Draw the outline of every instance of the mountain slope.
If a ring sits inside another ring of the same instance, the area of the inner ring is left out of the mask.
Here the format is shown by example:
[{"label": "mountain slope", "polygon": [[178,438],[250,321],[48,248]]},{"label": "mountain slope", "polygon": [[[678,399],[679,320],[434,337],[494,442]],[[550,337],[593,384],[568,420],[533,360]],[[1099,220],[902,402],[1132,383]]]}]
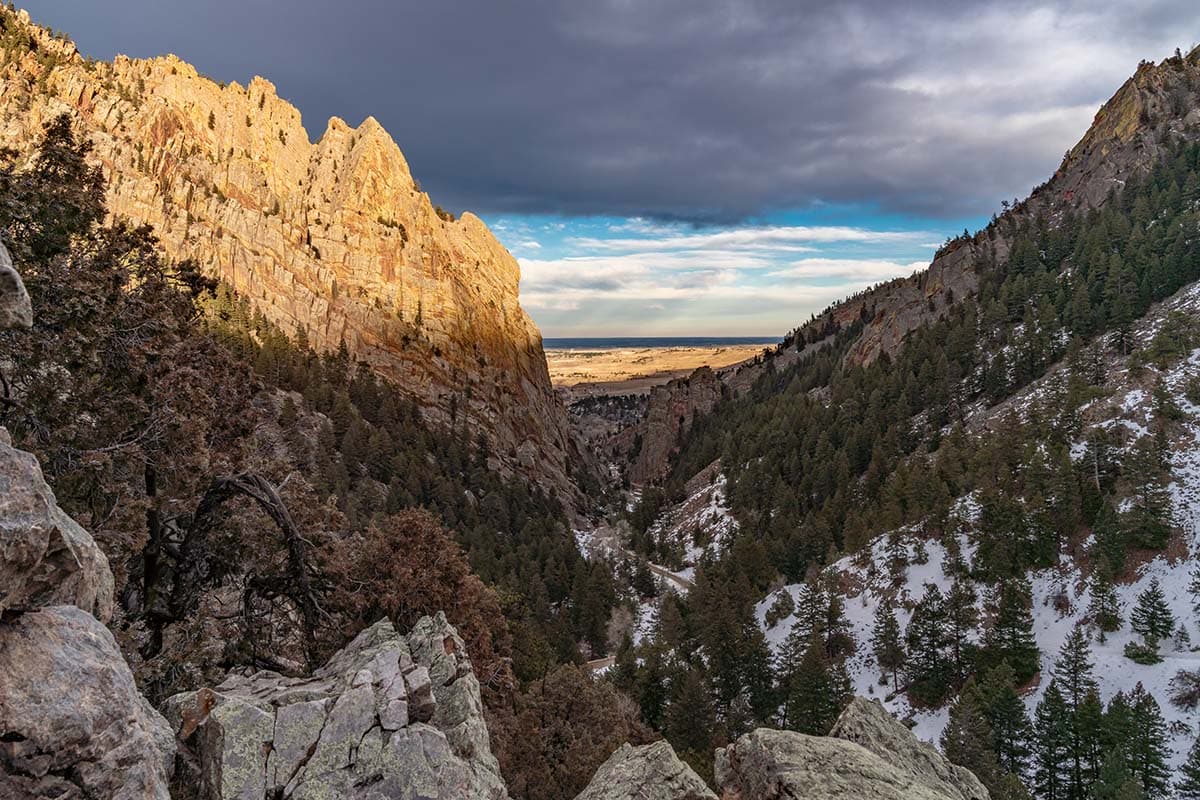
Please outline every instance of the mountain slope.
[{"label": "mountain slope", "polygon": [[[1029,198],[1010,206],[983,231],[952,240],[942,248],[925,271],[879,285],[833,305],[790,333],[771,359],[718,373],[733,395],[747,394],[756,380],[771,369],[782,370],[842,337],[847,362],[868,365],[882,355],[895,356],[911,332],[944,316],[961,301],[978,293],[981,270],[988,264],[1008,259],[1013,231],[1036,217],[1048,223],[1101,206],[1132,177],[1144,173],[1174,142],[1200,139],[1200,109],[1195,100],[1200,81],[1200,51],[1199,47],[1186,56],[1178,55],[1157,64],[1145,62],[1100,109],[1088,131],[1067,154],[1051,179],[1033,190]],[[676,404],[670,426],[658,424],[649,413],[635,425],[639,439],[676,441],[679,428],[688,429],[694,412],[707,412],[708,402],[682,409]],[[640,455],[635,482],[660,480],[667,471],[667,451]],[[677,380],[672,400],[689,396],[688,379]]]},{"label": "mountain slope", "polygon": [[[948,243],[928,271],[851,297],[797,330],[773,356],[725,382],[730,391],[682,437],[663,488],[646,490],[630,516],[634,549],[693,578],[686,596],[662,599],[613,671],[677,747],[728,737],[759,723],[821,733],[851,691],[880,694],[929,741],[952,729],[946,755],[979,771],[994,796],[1022,781],[1038,798],[1060,796],[1045,787],[1061,768],[1050,720],[1099,739],[1086,771],[1073,773],[1074,792],[1091,792],[1104,758],[1114,770],[1133,751],[1162,755],[1161,769],[1140,774],[1148,796],[1161,797],[1195,739],[1196,708],[1171,704],[1173,678],[1200,683],[1196,652],[1177,628],[1195,623],[1188,583],[1197,548],[1197,415],[1200,409],[1200,340],[1195,335],[1200,277],[1200,51],[1142,67],[1114,96],[1053,178],[979,232]],[[872,646],[877,622],[897,674],[881,686]],[[1068,718],[1054,709],[1051,683],[1064,693],[1073,680],[1075,709]],[[977,734],[1004,708],[1007,740]],[[1125,710],[1137,705],[1138,741],[1120,731]],[[1016,717],[1037,709],[1039,734],[1023,733]],[[1076,673],[1057,665],[1066,642],[1073,642]],[[663,497],[687,499],[653,519]],[[1033,750],[1011,759],[1013,742]]]},{"label": "mountain slope", "polygon": [[4,50],[0,99],[0,127],[7,145],[27,151],[50,119],[66,111],[88,132],[109,183],[109,211],[153,226],[169,256],[191,260],[253,301],[255,308],[289,334],[302,333],[318,350],[336,351],[343,342],[351,354],[400,384],[434,421],[447,425],[468,423],[489,435],[491,450],[503,464],[570,496],[572,471],[580,468],[582,457],[568,433],[565,410],[551,388],[539,332],[518,302],[519,265],[476,216],[468,213],[457,219],[430,204],[395,143],[372,117],[355,129],[334,117],[316,143],[310,143],[297,109],[278,97],[271,82],[256,77],[247,85],[217,85],[174,56],[142,60],[119,57],[111,64],[84,60],[71,44],[30,23],[24,12],[4,12],[0,20]]}]

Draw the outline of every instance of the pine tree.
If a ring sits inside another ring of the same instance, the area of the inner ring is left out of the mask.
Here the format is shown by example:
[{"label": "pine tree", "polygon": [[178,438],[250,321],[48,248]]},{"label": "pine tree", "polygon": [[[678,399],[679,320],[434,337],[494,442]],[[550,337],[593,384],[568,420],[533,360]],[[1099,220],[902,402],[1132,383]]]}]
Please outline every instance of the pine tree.
[{"label": "pine tree", "polygon": [[615,686],[631,696],[635,696],[635,689],[638,670],[637,658],[631,635],[626,634],[621,640],[616,653],[612,670],[607,677],[612,681]]},{"label": "pine tree", "polygon": [[887,563],[890,578],[893,586],[898,586],[903,582],[906,568],[909,562],[909,550],[901,532],[893,531],[887,535],[886,545]]},{"label": "pine tree", "polygon": [[[1099,746],[1097,719],[1088,719],[1099,714],[1098,700],[1091,700],[1096,697],[1098,685],[1093,675],[1090,649],[1082,628],[1077,626],[1068,637],[1061,650],[1054,672],[1054,680],[1060,690],[1065,707],[1065,726],[1067,742],[1066,789],[1068,797],[1083,797],[1094,779],[1096,751]],[[1089,706],[1096,709],[1095,714],[1086,713]]]},{"label": "pine tree", "polygon": [[1175,784],[1176,796],[1181,800],[1200,800],[1200,738],[1191,747],[1186,761],[1180,769],[1179,773],[1180,777]]},{"label": "pine tree", "polygon": [[742,655],[742,681],[751,710],[757,720],[766,720],[774,713],[778,706],[778,699],[775,690],[770,649],[765,636],[753,619],[743,620],[741,651]]},{"label": "pine tree", "polygon": [[1106,639],[1106,634],[1120,629],[1122,623],[1118,596],[1106,569],[1097,568],[1092,577],[1090,589],[1091,600],[1088,608],[1088,612],[1099,631],[1099,639],[1102,644]]},{"label": "pine tree", "polygon": [[1104,760],[1095,783],[1092,788],[1092,796],[1097,800],[1142,800],[1144,796],[1141,785],[1129,770],[1125,756],[1120,749],[1114,749],[1109,752]]},{"label": "pine tree", "polygon": [[824,639],[828,611],[825,593],[817,575],[813,574],[798,590],[794,611],[794,621],[781,652],[782,671],[789,674],[797,668],[813,637]]},{"label": "pine tree", "polygon": [[1131,614],[1130,622],[1132,630],[1141,635],[1148,645],[1157,646],[1158,642],[1171,636],[1175,627],[1175,620],[1157,578],[1153,578],[1146,590],[1139,595],[1136,606]]},{"label": "pine tree", "polygon": [[905,634],[908,655],[907,664],[910,694],[920,702],[935,706],[943,700],[948,689],[949,666],[946,656],[947,634],[944,599],[936,584],[926,584],[925,591],[914,610]]},{"label": "pine tree", "polygon": [[714,722],[710,694],[699,668],[691,668],[672,679],[670,699],[666,709],[664,735],[678,751],[688,750],[701,751],[707,750],[711,743],[711,734]]},{"label": "pine tree", "polygon": [[1027,580],[1023,577],[1004,579],[997,588],[997,615],[985,638],[985,647],[988,665],[997,665],[1006,660],[1014,671],[1019,684],[1028,680],[1039,670],[1039,652],[1032,631],[1033,622],[1030,607],[1030,588]]},{"label": "pine tree", "polygon": [[905,666],[906,656],[900,633],[899,624],[888,602],[879,602],[875,612],[871,643],[872,651],[885,680],[887,675],[891,675],[894,690],[899,690],[898,673]]},{"label": "pine tree", "polygon": [[986,672],[980,684],[980,690],[984,703],[984,711],[992,732],[992,745],[1002,772],[1013,774],[1023,779],[1026,773],[1031,752],[1033,729],[1024,703],[1015,690],[1015,675],[1006,662]]},{"label": "pine tree", "polygon": [[789,681],[785,711],[787,729],[817,736],[826,735],[849,700],[850,694],[850,682],[843,664],[829,661],[822,640],[814,637]]},{"label": "pine tree", "polygon": [[1126,467],[1126,472],[1133,480],[1133,506],[1125,516],[1130,538],[1137,546],[1152,549],[1161,549],[1166,545],[1171,532],[1170,499],[1159,458],[1155,451],[1154,437],[1144,436],[1138,439],[1133,448]]},{"label": "pine tree", "polygon": [[1124,568],[1126,555],[1126,534],[1114,510],[1108,501],[1104,500],[1093,524],[1094,543],[1091,550],[1098,569],[1109,577],[1119,575]]},{"label": "pine tree", "polygon": [[855,644],[855,640],[850,630],[850,625],[845,613],[844,601],[834,585],[827,585],[824,595],[826,599],[826,610],[824,624],[824,643],[827,656],[834,661],[843,660],[853,652]]},{"label": "pine tree", "polygon": [[1169,793],[1170,770],[1167,764],[1169,745],[1166,726],[1157,703],[1139,682],[1129,696],[1128,702],[1131,713],[1131,735],[1125,748],[1130,770],[1138,780],[1146,797],[1150,800],[1167,797]]},{"label": "pine tree", "polygon": [[1034,726],[1035,732],[1033,767],[1035,792],[1039,800],[1068,800],[1067,792],[1070,736],[1068,727],[1067,708],[1057,682],[1052,680],[1036,709]]},{"label": "pine tree", "polygon": [[1190,649],[1191,639],[1190,633],[1185,624],[1180,623],[1176,629],[1173,639],[1174,649],[1178,652],[1186,651]]},{"label": "pine tree", "polygon": [[949,639],[950,656],[954,683],[960,683],[971,669],[974,661],[975,646],[970,637],[978,623],[978,612],[976,606],[976,593],[969,581],[960,578],[955,581],[946,597],[947,634]]},{"label": "pine tree", "polygon": [[991,746],[993,735],[985,715],[983,698],[973,679],[969,679],[960,692],[950,710],[948,722],[942,733],[940,742],[943,753],[950,762],[969,769],[994,793],[1002,775],[995,752]]}]

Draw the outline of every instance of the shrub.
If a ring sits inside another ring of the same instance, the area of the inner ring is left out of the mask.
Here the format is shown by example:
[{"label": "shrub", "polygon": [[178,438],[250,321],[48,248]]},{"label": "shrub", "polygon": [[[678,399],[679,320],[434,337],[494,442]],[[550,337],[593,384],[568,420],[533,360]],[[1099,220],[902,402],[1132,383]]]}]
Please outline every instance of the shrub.
[{"label": "shrub", "polygon": [[776,598],[768,610],[765,617],[765,621],[768,628],[773,628],[782,620],[788,617],[794,612],[795,604],[791,593],[781,588],[776,594]]},{"label": "shrub", "polygon": [[1161,663],[1163,659],[1159,653],[1156,641],[1151,640],[1146,642],[1131,642],[1127,644],[1124,650],[1125,656],[1136,663],[1147,666]]}]

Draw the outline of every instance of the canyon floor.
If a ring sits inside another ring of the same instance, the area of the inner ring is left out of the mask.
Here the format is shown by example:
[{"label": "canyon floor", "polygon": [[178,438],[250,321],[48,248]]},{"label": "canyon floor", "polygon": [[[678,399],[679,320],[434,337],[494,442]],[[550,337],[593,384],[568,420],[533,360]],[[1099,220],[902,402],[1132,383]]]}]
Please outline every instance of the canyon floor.
[{"label": "canyon floor", "polygon": [[761,344],[746,345],[724,345],[713,347],[697,347],[689,346],[546,350],[546,356],[553,385],[576,399],[586,396],[641,394],[674,378],[686,375],[698,368],[706,365],[716,369],[736,364],[753,358],[765,349]]}]

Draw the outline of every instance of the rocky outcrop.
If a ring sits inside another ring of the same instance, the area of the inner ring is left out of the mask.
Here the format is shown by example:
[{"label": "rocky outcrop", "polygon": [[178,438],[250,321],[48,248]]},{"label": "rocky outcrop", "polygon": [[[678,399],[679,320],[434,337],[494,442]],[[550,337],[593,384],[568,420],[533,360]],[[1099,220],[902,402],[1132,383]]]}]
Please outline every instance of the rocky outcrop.
[{"label": "rocky outcrop", "polygon": [[645,416],[635,431],[641,442],[629,471],[629,479],[636,484],[643,484],[659,478],[665,473],[682,436],[689,430],[695,417],[707,413],[719,402],[723,395],[722,383],[710,367],[701,367],[685,378],[677,379],[652,389],[648,398]]},{"label": "rocky outcrop", "polygon": [[626,744],[616,751],[599,769],[589,784],[575,800],[716,800],[716,796],[693,770],[679,759],[668,742],[662,741],[638,747]]},{"label": "rocky outcrop", "polygon": [[114,580],[106,558],[89,534],[59,508],[34,455],[13,448],[6,431],[0,428],[0,613],[10,609],[28,609],[42,606],[68,604],[77,606],[105,622],[112,616]]},{"label": "rocky outcrop", "polygon": [[49,117],[69,112],[90,137],[109,182],[110,212],[152,225],[170,256],[191,259],[250,299],[267,318],[288,333],[301,332],[320,350],[335,350],[344,342],[351,354],[397,382],[435,423],[467,419],[488,436],[499,467],[522,472],[569,497],[571,472],[583,458],[569,434],[565,407],[552,390],[539,332],[518,302],[519,265],[477,216],[467,213],[456,219],[434,206],[415,180],[400,149],[373,117],[356,127],[331,118],[317,142],[311,142],[297,109],[278,97],[272,83],[256,76],[247,86],[217,84],[174,56],[142,60],[119,57],[112,63],[85,62],[70,44],[29,23],[27,15],[4,11],[0,27],[29,31],[30,51],[8,54],[0,83],[0,127],[6,146],[32,148]]},{"label": "rocky outcrop", "polygon": [[12,448],[7,432],[0,428],[0,797],[116,798],[121,799],[166,798],[174,753],[173,737],[165,721],[140,695],[113,637],[101,622],[112,616],[113,578],[104,555],[86,532],[58,507],[33,455]]},{"label": "rocky outcrop", "polygon": [[988,792],[973,774],[946,761],[932,746],[921,742],[877,702],[856,698],[844,711],[829,737],[814,737],[794,732],[759,729],[743,736],[716,754],[715,776],[726,796],[742,800],[772,800],[783,796],[811,800],[839,800],[850,797],[878,800],[988,800]]},{"label": "rocky outcrop", "polygon": [[839,717],[829,736],[857,744],[890,763],[901,764],[923,784],[955,796],[977,800],[986,800],[988,793],[976,776],[967,769],[949,762],[930,744],[919,740],[910,730],[893,717],[879,701],[856,696]]},{"label": "rocky outcrop", "polygon": [[195,759],[192,774],[179,770],[179,795],[189,789],[202,800],[228,800],[265,797],[283,798],[442,798],[446,800],[502,800],[507,796],[484,724],[478,685],[458,635],[441,614],[420,621],[406,640],[386,620],[368,628],[309,679],[287,678],[271,671],[231,675],[220,686],[174,696],[167,702],[167,712],[181,741]]},{"label": "rocky outcrop", "polygon": [[[169,800],[168,785],[175,753],[174,740],[165,721],[138,692],[132,675],[112,635],[99,620],[108,621],[113,611],[113,578],[106,558],[89,534],[59,507],[34,455],[14,449],[7,431],[0,426],[0,797],[94,798],[114,800]],[[4,247],[0,244],[0,329],[30,327],[32,319],[28,295]]]},{"label": "rocky outcrop", "polygon": [[122,800],[166,799],[174,754],[174,738],[162,717],[142,698],[110,632],[91,615],[74,606],[55,606],[0,618],[0,796]]},{"label": "rocky outcrop", "polygon": [[14,267],[7,249],[0,243],[0,330],[16,328],[30,328],[32,324],[32,310],[30,298],[20,277]]}]

